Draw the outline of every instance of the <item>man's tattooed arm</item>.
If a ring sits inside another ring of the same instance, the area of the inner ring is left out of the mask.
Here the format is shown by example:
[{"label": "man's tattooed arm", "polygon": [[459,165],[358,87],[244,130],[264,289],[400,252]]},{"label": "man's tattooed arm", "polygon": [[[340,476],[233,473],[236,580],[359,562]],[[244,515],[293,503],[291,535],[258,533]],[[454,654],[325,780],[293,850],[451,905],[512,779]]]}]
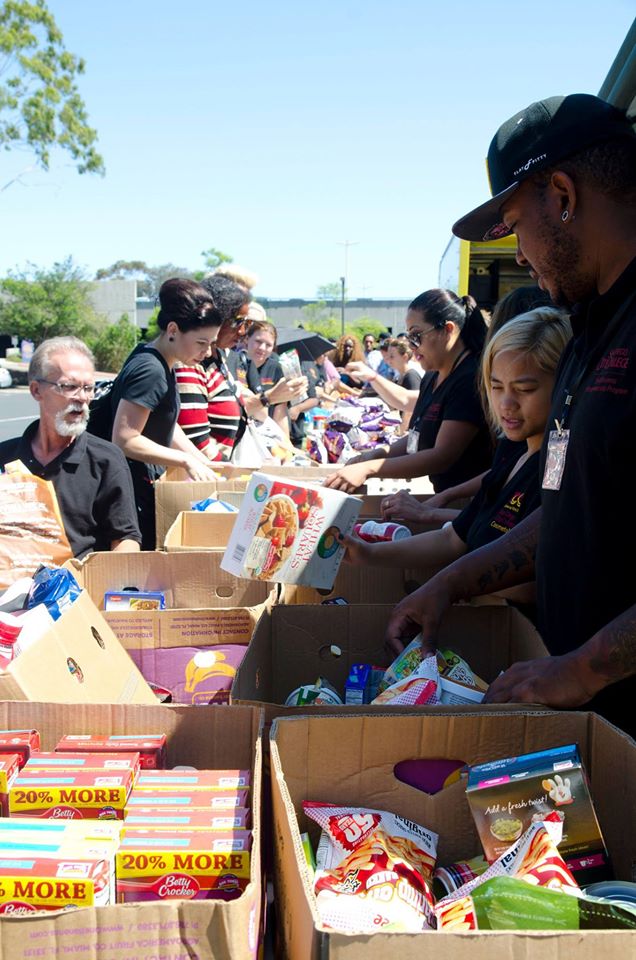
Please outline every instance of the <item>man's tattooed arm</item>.
[{"label": "man's tattooed arm", "polygon": [[630,608],[604,627],[581,648],[580,653],[582,659],[586,659],[593,674],[605,681],[602,686],[636,674],[636,606]]}]

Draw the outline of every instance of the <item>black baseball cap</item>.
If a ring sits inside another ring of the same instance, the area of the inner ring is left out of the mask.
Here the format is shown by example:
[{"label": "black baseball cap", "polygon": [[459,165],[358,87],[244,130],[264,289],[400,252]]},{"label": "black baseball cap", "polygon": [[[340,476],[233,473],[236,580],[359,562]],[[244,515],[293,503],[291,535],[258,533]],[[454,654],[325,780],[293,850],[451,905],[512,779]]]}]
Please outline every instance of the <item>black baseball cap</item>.
[{"label": "black baseball cap", "polygon": [[634,130],[624,111],[591,94],[574,94],[566,96],[557,96],[533,103],[506,121],[498,130],[489,147],[487,165],[492,198],[463,217],[454,224],[452,230],[455,235],[463,239],[477,241],[491,241],[508,235],[512,232],[501,222],[500,211],[503,204],[515,191],[522,181],[538,171],[551,167],[585,147],[619,136],[634,136]]}]

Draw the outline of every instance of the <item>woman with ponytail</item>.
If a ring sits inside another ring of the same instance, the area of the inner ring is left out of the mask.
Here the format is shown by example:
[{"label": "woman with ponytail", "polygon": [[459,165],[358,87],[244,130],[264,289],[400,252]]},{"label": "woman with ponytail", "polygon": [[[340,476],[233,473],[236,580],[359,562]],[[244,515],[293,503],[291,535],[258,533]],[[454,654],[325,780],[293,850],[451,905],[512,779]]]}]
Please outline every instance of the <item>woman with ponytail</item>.
[{"label": "woman with ponytail", "polygon": [[419,295],[409,305],[406,319],[407,335],[415,357],[426,371],[410,421],[408,434],[388,448],[378,448],[340,469],[325,481],[326,485],[349,492],[356,490],[372,477],[389,478],[409,478],[429,475],[436,493],[462,482],[489,468],[492,455],[491,442],[480,402],[477,381],[480,355],[486,335],[486,324],[472,296],[460,298],[449,290],[433,289]]},{"label": "woman with ponytail", "polygon": [[185,364],[199,363],[208,355],[216,341],[221,321],[211,296],[207,290],[194,281],[173,277],[164,283],[159,292],[160,309],[157,319],[159,334],[151,343],[138,345],[128,357],[114,382],[110,397],[113,416],[112,439],[126,455],[132,476],[142,540],[142,549],[155,549],[155,516],[153,484],[167,466],[178,466],[184,468],[192,480],[212,480],[214,475],[209,461],[185,435],[178,423],[179,401],[174,372],[175,364],[179,361]]}]

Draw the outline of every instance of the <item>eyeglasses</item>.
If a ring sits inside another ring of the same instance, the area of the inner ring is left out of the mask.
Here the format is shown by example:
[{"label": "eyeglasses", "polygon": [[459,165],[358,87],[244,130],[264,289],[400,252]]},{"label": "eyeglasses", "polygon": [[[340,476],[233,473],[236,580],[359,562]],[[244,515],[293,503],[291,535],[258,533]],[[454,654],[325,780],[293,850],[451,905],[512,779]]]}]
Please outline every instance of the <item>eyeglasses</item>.
[{"label": "eyeglasses", "polygon": [[242,316],[237,316],[229,321],[229,326],[234,329],[238,329],[242,326],[246,325],[250,322],[248,317]]},{"label": "eyeglasses", "polygon": [[91,398],[94,396],[96,387],[94,383],[90,384],[79,384],[72,382],[58,381],[52,381],[42,378],[38,378],[36,382],[48,384],[52,386],[56,392],[67,398],[74,398],[78,397],[83,393],[86,397]]},{"label": "eyeglasses", "polygon": [[433,333],[438,332],[442,328],[434,327],[426,331],[417,331],[413,333],[407,333],[406,338],[411,345],[415,347],[419,347],[423,339]]}]

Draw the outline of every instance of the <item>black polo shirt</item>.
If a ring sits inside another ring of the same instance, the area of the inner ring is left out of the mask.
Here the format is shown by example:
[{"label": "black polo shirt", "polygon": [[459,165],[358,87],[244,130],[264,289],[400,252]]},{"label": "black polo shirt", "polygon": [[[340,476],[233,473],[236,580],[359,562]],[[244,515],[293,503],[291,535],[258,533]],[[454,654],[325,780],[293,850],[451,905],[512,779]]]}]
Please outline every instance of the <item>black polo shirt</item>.
[{"label": "black polo shirt", "polygon": [[35,421],[28,427],[23,435],[0,443],[0,467],[14,460],[21,460],[30,472],[53,483],[64,525],[74,557],[81,557],[91,551],[110,550],[112,541],[126,539],[141,542],[131,477],[126,460],[120,449],[111,443],[86,432],[77,438],[55,459],[44,466],[35,459],[31,444],[39,423]]},{"label": "black polo shirt", "polygon": [[[542,490],[542,516],[536,570],[540,628],[546,645],[552,654],[562,654],[580,647],[601,628],[636,603],[636,585],[633,556],[636,539],[636,513],[631,502],[636,466],[636,258],[608,292],[575,309],[572,319],[574,335],[563,356],[557,376],[548,428],[554,430],[554,418],[561,419],[566,391],[574,385],[581,371],[589,367],[574,397],[567,424],[570,434],[560,490]],[[607,688],[592,702],[593,708],[635,735],[636,676]],[[626,304],[628,310],[607,338],[608,325]],[[543,479],[547,447],[547,433],[542,452],[540,475]]]},{"label": "black polo shirt", "polygon": [[508,478],[516,462],[528,450],[525,442],[515,445],[515,455],[499,456],[488,474],[484,477],[480,489],[473,499],[453,522],[454,531],[466,544],[470,552],[495,540],[507,533],[540,506],[539,451],[530,456],[514,475]]},{"label": "black polo shirt", "polygon": [[419,431],[419,450],[434,448],[440,427],[445,420],[473,423],[479,431],[456,461],[443,473],[429,476],[436,493],[466,481],[482,473],[491,466],[492,454],[490,435],[486,425],[477,387],[478,358],[471,354],[464,359],[437,388],[436,384],[438,375],[436,371],[429,372],[422,379],[419,396],[409,425],[411,429]]}]

